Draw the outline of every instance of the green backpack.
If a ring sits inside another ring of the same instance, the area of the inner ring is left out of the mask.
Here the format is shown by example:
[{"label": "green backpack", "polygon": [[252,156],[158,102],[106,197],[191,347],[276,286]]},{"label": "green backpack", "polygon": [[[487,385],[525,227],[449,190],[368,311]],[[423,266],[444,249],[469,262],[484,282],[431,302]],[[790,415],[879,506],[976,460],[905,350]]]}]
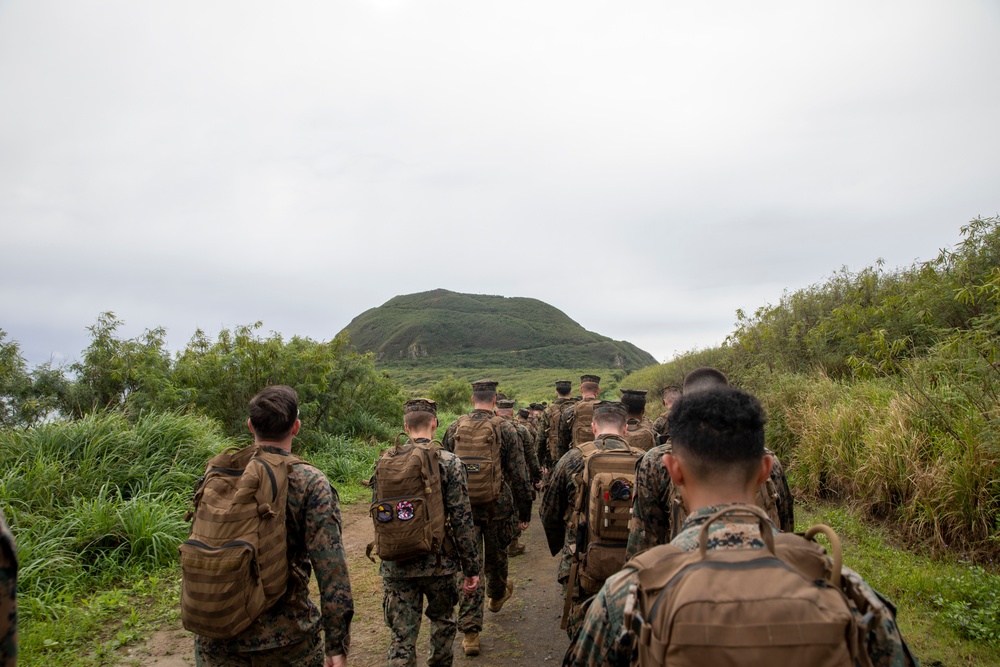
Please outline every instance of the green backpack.
[{"label": "green backpack", "polygon": [[245,629],[264,611],[273,605],[286,591],[288,574],[286,512],[289,468],[304,461],[294,456],[266,452],[255,444],[242,449],[230,448],[209,460],[206,472],[194,495],[193,508],[185,518],[192,521],[190,536],[179,546],[181,566],[181,620],[185,629],[202,636],[223,639],[234,637]]}]

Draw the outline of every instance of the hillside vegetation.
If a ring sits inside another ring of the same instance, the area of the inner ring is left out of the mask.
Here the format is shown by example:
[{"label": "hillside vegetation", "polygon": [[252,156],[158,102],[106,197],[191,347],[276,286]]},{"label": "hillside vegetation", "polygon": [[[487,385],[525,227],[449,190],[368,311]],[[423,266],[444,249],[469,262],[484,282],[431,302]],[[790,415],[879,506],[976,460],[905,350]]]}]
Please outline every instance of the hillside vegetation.
[{"label": "hillside vegetation", "polygon": [[763,306],[751,314],[739,313],[738,327],[721,347],[690,352],[668,363],[648,368],[624,378],[623,383],[656,390],[680,382],[687,370],[700,365],[714,365],[726,371],[734,382],[759,394],[769,411],[768,441],[786,463],[793,482],[800,492],[848,501],[871,516],[896,522],[905,536],[940,553],[957,552],[984,561],[1000,554],[1000,239],[1000,218],[975,219],[961,229],[961,241],[932,260],[889,271],[880,264],[855,273],[843,269],[824,282],[784,295],[778,304]]},{"label": "hillside vegetation", "polygon": [[561,311],[539,300],[530,298],[461,294],[438,288],[432,291],[395,297],[384,304],[358,315],[344,330],[358,351],[373,352],[380,366],[416,369],[432,366],[439,368],[574,368],[582,366],[634,370],[657,362],[652,356],[628,342],[614,340],[586,330]]},{"label": "hillside vegetation", "polygon": [[[738,327],[721,347],[690,352],[666,364],[625,366],[580,359],[534,369],[507,363],[488,364],[489,354],[473,350],[452,368],[431,354],[393,366],[352,348],[346,334],[329,341],[259,335],[260,323],[221,331],[214,339],[199,330],[180,353],[169,354],[159,327],[130,340],[119,337],[117,316],[104,312],[90,329],[91,343],[73,366],[28,368],[16,344],[0,332],[0,501],[19,546],[22,661],[26,665],[101,665],[115,662],[115,652],[138,641],[151,623],[177,617],[176,546],[188,528],[181,519],[208,456],[229,445],[247,443],[246,406],[251,396],[265,384],[288,383],[299,391],[303,429],[297,451],[329,475],[346,503],[362,497],[375,458],[400,430],[403,399],[418,390],[441,402],[441,429],[468,407],[469,379],[491,374],[519,401],[551,399],[553,381],[595,372],[603,377],[604,397],[615,397],[617,386],[644,387],[657,392],[699,365],[715,365],[762,398],[769,414],[768,443],[783,458],[799,499],[820,498],[824,519],[849,539],[851,560],[885,592],[904,604],[911,640],[931,661],[957,657],[969,664],[1000,664],[1000,580],[995,571],[1000,545],[1000,218],[976,219],[961,229],[961,240],[933,260],[890,271],[879,265],[856,272],[841,270],[822,283],[784,295],[779,303],[739,315]],[[540,341],[571,320],[538,301],[437,293],[447,303],[459,296],[498,345],[536,308]],[[489,309],[504,301],[526,302],[520,321],[501,336],[507,320]],[[577,331],[570,345],[609,343]],[[900,537],[918,547],[919,559],[897,546]],[[874,521],[859,526],[848,506]],[[809,508],[800,505],[799,520],[810,520]],[[409,311],[428,312],[399,297]]]}]

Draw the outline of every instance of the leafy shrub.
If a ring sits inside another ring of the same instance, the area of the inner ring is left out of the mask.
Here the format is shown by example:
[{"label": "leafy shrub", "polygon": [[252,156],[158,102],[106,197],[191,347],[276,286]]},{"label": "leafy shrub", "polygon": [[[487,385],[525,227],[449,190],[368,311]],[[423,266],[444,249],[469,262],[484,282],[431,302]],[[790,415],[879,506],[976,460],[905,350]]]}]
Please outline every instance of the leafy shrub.
[{"label": "leafy shrub", "polygon": [[944,592],[931,598],[933,603],[938,609],[940,617],[963,637],[1000,647],[1000,577],[989,573],[979,566],[969,566],[963,574],[947,576],[943,582]]}]

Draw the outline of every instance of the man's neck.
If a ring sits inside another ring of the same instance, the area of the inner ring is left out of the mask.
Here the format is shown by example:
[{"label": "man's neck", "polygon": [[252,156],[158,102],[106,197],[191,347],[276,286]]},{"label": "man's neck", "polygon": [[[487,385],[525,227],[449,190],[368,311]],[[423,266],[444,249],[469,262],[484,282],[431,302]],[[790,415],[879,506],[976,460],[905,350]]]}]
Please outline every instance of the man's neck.
[{"label": "man's neck", "polygon": [[266,446],[281,449],[290,452],[291,450],[291,438],[281,441],[270,441],[256,440],[255,444],[259,446]]}]

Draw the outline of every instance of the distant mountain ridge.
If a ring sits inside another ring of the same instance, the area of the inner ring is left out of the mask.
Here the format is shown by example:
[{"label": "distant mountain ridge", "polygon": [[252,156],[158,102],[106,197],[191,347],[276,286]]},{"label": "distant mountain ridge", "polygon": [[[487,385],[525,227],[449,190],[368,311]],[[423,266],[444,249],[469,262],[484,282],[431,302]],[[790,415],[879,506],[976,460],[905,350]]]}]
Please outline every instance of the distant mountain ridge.
[{"label": "distant mountain ridge", "polygon": [[625,341],[617,341],[585,329],[557,308],[533,298],[464,294],[438,289],[421,293],[398,296],[355,317],[346,328],[355,349],[374,352],[377,362],[388,364],[425,362],[431,364],[459,367],[513,366],[530,368],[617,368],[635,370],[658,362],[652,355]]}]

